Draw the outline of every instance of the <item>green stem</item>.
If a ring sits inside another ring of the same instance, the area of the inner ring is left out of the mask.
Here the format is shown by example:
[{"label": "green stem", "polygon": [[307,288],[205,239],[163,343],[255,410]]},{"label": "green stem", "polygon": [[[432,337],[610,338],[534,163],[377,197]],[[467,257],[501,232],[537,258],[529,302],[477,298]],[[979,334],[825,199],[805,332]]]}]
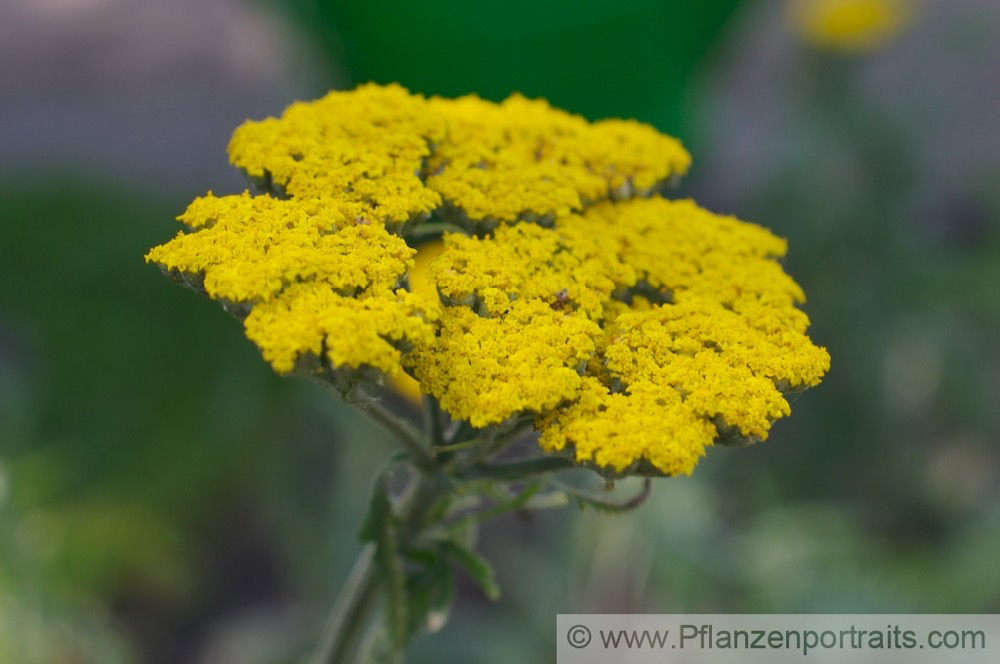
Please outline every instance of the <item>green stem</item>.
[{"label": "green stem", "polygon": [[423,395],[423,410],[425,438],[436,453],[439,446],[443,444],[444,440],[442,425],[442,413],[438,400],[434,397],[430,395]]},{"label": "green stem", "polygon": [[[524,419],[471,441],[446,441],[442,431],[442,412],[435,398],[425,398],[423,431],[395,414],[357,385],[344,394],[344,400],[357,407],[391,433],[403,447],[390,467],[404,455],[413,463],[410,480],[402,494],[393,499],[389,492],[387,470],[378,476],[376,491],[381,491],[381,503],[375,497],[362,537],[371,541],[359,557],[332,612],[323,636],[309,664],[352,664],[365,656],[365,651],[380,641],[376,638],[364,638],[376,624],[370,618],[371,611],[381,600],[388,635],[392,661],[401,662],[404,648],[409,638],[410,607],[402,563],[407,551],[429,532],[446,520],[450,502],[442,499],[455,492],[455,478],[479,478],[504,481],[519,480],[572,467],[568,458],[546,457],[493,465],[489,461],[519,439],[532,425],[531,419]],[[492,518],[527,504],[543,485],[537,482],[524,487],[515,495],[481,512],[477,520]],[[477,446],[450,462],[439,463],[434,457],[440,452],[454,452]]]},{"label": "green stem", "polygon": [[432,454],[423,441],[420,432],[410,423],[398,417],[387,408],[378,400],[365,392],[359,387],[355,387],[345,395],[345,401],[356,406],[372,419],[381,425],[396,437],[399,442],[405,447],[417,466],[423,470],[436,474],[440,472]]},{"label": "green stem", "polygon": [[463,478],[471,479],[476,478],[510,481],[522,479],[533,476],[555,472],[572,468],[576,465],[573,461],[564,457],[547,456],[506,463],[496,464],[478,464],[465,470],[463,474]]},{"label": "green stem", "polygon": [[368,544],[362,551],[356,560],[327,622],[322,638],[308,664],[348,664],[356,646],[364,625],[377,597],[378,585],[374,572],[373,563],[375,556],[375,545]]},{"label": "green stem", "polygon": [[458,475],[468,469],[479,465],[487,459],[492,458],[514,443],[532,427],[534,422],[530,419],[515,423],[507,430],[494,433],[492,437],[485,439],[486,443],[480,447],[477,453],[464,463],[459,466]]},{"label": "green stem", "polygon": [[441,454],[447,452],[459,451],[469,449],[485,443],[490,439],[487,437],[476,437],[463,442],[452,444],[435,446],[434,451],[435,454]]},{"label": "green stem", "polygon": [[631,511],[641,506],[651,494],[651,479],[646,477],[639,492],[633,497],[622,502],[613,501],[602,496],[578,489],[554,480],[550,481],[551,486],[561,490],[571,497],[576,498],[580,505],[588,505],[598,510],[613,513],[623,513]]},{"label": "green stem", "polygon": [[[367,544],[358,557],[332,611],[322,638],[308,664],[349,664],[356,661],[365,661],[358,658],[376,640],[359,638],[366,632],[365,625],[384,588],[377,576],[377,544]],[[402,549],[425,529],[427,516],[444,491],[450,489],[417,470],[393,508],[400,525],[396,535],[396,547]],[[388,612],[398,607],[384,607]]]},{"label": "green stem", "polygon": [[448,524],[450,530],[457,531],[469,523],[479,523],[502,516],[508,513],[519,509],[528,503],[542,488],[542,483],[535,482],[527,485],[522,490],[490,507],[464,515]]}]

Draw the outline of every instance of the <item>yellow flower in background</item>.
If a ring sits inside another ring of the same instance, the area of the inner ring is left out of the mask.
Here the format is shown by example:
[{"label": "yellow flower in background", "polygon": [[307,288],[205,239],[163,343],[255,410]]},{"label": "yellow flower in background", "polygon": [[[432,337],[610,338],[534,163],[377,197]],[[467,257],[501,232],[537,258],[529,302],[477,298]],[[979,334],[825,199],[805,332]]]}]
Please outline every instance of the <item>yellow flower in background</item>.
[{"label": "yellow flower in background", "polygon": [[887,43],[909,24],[915,9],[915,0],[788,0],[786,5],[788,19],[792,27],[802,38],[820,48],[849,52],[860,52],[872,50]]},{"label": "yellow flower in background", "polygon": [[[475,97],[426,99],[398,87],[368,85],[290,107],[281,118],[245,123],[229,143],[232,162],[246,171],[262,193],[197,198],[180,218],[189,229],[146,255],[175,278],[209,295],[242,319],[247,334],[278,373],[305,372],[343,384],[389,378],[396,389],[411,396],[432,395],[450,416],[478,428],[504,425],[527,415],[535,421],[541,447],[613,475],[690,473],[705,449],[721,438],[728,443],[764,440],[774,420],[791,413],[783,392],[817,384],[829,366],[829,355],[807,338],[808,317],[798,308],[805,295],[779,264],[787,243],[761,227],[662,196],[665,183],[687,171],[691,159],[679,142],[635,121],[609,120],[593,123],[517,94],[498,105]],[[419,242],[439,234],[443,241]]]}]

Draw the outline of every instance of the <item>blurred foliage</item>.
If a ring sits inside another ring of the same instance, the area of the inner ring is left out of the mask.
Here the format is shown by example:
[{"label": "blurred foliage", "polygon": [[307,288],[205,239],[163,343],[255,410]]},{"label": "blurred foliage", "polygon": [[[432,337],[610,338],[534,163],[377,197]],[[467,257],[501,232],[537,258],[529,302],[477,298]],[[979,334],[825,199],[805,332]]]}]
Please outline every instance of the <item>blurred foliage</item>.
[{"label": "blurred foliage", "polygon": [[99,618],[62,611],[24,601],[20,596],[0,596],[0,662],[35,664],[74,664],[78,662],[98,662],[109,664],[120,664],[131,661],[131,654],[122,640],[105,621]]},{"label": "blurred foliage", "polygon": [[[243,336],[239,324],[165,280],[141,258],[183,204],[76,179],[42,176],[4,184],[0,195],[0,347],[0,513],[5,533],[0,543],[0,594],[21,598],[27,607],[40,598],[59,598],[65,611],[100,599],[127,625],[152,640],[201,639],[198,622],[255,601],[281,602],[293,587],[298,600],[328,602],[339,568],[353,552],[339,542],[353,542],[359,513],[368,481],[365,457],[375,462],[387,449],[382,434],[308,384],[278,380]],[[188,644],[173,643],[155,661],[178,661]],[[332,444],[340,436],[357,439],[349,450]],[[330,522],[343,516],[342,528]]]},{"label": "blurred foliage", "polygon": [[546,2],[519,0],[470,2],[377,0],[271,0],[291,10],[354,84],[373,80],[380,83],[398,82],[415,92],[453,97],[473,93],[497,102],[515,92],[548,99],[553,105],[595,119],[606,117],[634,117],[676,134],[681,133],[683,95],[699,65],[740,0],[704,0],[700,2],[664,2],[660,0],[558,0]]}]

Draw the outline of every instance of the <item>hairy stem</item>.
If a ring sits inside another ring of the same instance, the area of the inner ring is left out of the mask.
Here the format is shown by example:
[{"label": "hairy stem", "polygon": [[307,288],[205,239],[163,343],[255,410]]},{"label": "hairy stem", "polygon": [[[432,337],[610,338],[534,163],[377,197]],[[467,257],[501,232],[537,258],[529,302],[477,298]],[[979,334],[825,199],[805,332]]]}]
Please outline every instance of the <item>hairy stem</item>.
[{"label": "hairy stem", "polygon": [[430,449],[426,446],[418,429],[405,420],[400,418],[382,404],[379,400],[365,392],[359,387],[355,387],[345,395],[345,401],[355,406],[394,435],[412,457],[416,465],[423,470],[438,474],[439,470]]},{"label": "hairy stem", "polygon": [[373,563],[375,555],[375,546],[369,543],[359,554],[329,617],[322,638],[308,664],[348,664],[355,649],[367,618],[377,599],[378,585],[374,572]]},{"label": "hairy stem", "polygon": [[[332,611],[322,638],[308,664],[350,664],[357,661],[364,661],[365,650],[374,645],[376,638],[362,639],[362,635],[371,631],[366,625],[372,610],[384,594],[385,585],[378,577],[378,546],[374,542],[364,548],[358,558]],[[427,529],[429,518],[439,500],[451,487],[440,482],[434,475],[426,473],[415,467],[411,478],[401,495],[395,500],[392,510],[400,526],[394,537],[396,549],[402,550]],[[383,611],[408,610],[405,606],[401,607],[385,605]],[[402,653],[395,653],[400,662]],[[385,598],[388,603],[391,597]]]}]

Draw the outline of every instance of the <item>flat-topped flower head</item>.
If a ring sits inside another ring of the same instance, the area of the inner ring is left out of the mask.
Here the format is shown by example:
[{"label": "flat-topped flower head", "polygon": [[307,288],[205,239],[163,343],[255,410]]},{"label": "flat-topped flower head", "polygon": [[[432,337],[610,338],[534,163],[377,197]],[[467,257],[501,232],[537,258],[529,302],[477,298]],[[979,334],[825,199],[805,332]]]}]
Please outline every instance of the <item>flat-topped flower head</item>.
[{"label": "flat-topped flower head", "polygon": [[[242,319],[248,336],[278,373],[306,372],[340,382],[345,375],[369,379],[406,373],[453,418],[483,429],[533,418],[542,448],[611,475],[688,473],[712,443],[739,444],[765,439],[774,421],[790,413],[784,392],[817,384],[829,366],[829,355],[808,339],[803,292],[779,264],[787,243],[761,227],[663,197],[665,183],[685,172],[691,159],[678,141],[632,120],[592,122],[517,95],[497,105],[473,96],[453,100],[412,95],[399,86],[368,85],[290,107],[281,117],[243,124],[230,142],[230,157],[264,193],[198,197],[179,218],[189,229],[146,255],[178,280],[207,294]],[[418,237],[444,235],[434,259],[412,274]]]}]

